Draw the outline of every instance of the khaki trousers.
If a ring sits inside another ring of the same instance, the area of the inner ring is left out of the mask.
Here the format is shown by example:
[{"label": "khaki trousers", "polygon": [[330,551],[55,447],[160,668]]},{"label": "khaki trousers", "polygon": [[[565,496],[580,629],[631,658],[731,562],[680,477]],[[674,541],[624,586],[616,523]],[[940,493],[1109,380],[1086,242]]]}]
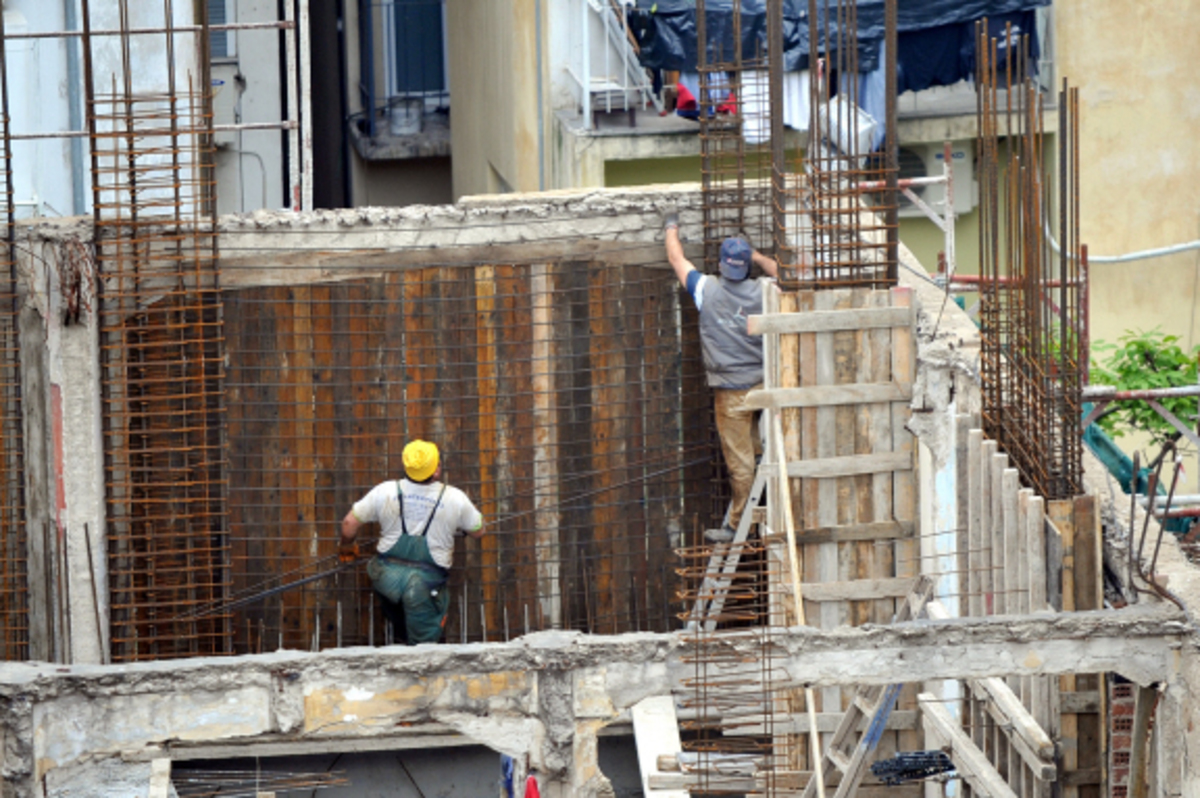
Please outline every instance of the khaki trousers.
[{"label": "khaki trousers", "polygon": [[717,428],[731,485],[732,500],[724,523],[736,529],[746,506],[755,475],[756,446],[760,444],[757,429],[757,416],[759,411],[744,407],[744,399],[750,391],[761,387],[761,384],[749,389],[714,389],[714,406]]}]

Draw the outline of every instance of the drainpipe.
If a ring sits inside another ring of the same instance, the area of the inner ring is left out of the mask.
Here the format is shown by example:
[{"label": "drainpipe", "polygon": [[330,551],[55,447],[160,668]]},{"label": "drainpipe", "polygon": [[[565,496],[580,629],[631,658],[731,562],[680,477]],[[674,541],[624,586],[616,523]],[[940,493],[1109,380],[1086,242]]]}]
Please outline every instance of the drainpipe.
[{"label": "drainpipe", "polygon": [[[67,84],[69,101],[69,130],[74,131],[83,131],[81,64],[78,49],[81,45],[74,36],[64,40],[67,54]],[[86,215],[86,198],[84,181],[83,138],[71,137],[70,143],[73,201],[73,215]],[[78,31],[78,22],[76,14],[76,0],[63,0],[65,26],[68,31]]]}]

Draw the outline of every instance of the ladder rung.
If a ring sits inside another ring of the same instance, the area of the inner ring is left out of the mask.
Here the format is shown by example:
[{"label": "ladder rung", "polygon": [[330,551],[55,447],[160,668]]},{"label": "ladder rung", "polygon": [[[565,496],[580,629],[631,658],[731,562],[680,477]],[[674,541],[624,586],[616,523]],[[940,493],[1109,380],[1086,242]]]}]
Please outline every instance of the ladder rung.
[{"label": "ladder rung", "polygon": [[829,760],[844,774],[848,771],[850,764],[849,758],[837,748],[832,747],[827,750],[826,755]]},{"label": "ladder rung", "polygon": [[877,707],[877,702],[870,699],[865,693],[860,691],[855,693],[853,700],[854,705],[866,715],[869,716],[873,714]]}]

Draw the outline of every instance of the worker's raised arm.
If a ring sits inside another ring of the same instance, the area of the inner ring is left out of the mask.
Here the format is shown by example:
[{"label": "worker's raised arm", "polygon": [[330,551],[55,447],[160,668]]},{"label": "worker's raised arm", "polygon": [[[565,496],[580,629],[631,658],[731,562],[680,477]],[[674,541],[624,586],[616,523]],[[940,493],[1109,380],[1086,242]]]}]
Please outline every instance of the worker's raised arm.
[{"label": "worker's raised arm", "polygon": [[754,249],[751,258],[753,263],[759,267],[765,274],[772,278],[778,277],[778,265],[775,259],[765,255]]},{"label": "worker's raised arm", "polygon": [[669,213],[664,220],[664,230],[666,253],[668,261],[671,265],[679,282],[686,288],[688,274],[695,270],[694,266],[685,256],[682,243],[679,234],[678,214],[674,213]]}]

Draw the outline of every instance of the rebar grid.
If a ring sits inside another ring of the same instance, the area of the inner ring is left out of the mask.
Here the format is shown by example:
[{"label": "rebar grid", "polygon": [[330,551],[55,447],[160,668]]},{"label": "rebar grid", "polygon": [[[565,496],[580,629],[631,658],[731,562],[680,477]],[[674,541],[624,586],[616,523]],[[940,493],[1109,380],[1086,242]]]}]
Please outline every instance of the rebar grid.
[{"label": "rebar grid", "polygon": [[773,237],[769,192],[772,170],[771,111],[766,44],[757,39],[754,52],[743,52],[743,24],[741,3],[731,4],[727,13],[707,13],[704,0],[698,0],[696,10],[698,70],[700,90],[697,98],[700,126],[702,189],[702,218],[705,272],[717,273],[721,243],[729,236],[743,236],[756,247],[766,249],[772,245]]},{"label": "rebar grid", "polygon": [[[162,0],[163,34],[131,34],[129,0],[119,2],[121,74],[94,75],[89,3],[85,0],[83,45],[91,152],[96,259],[99,278],[103,437],[106,475],[112,660],[121,662],[230,652],[231,630],[226,617],[177,619],[189,609],[223,598],[230,580],[224,491],[222,423],[224,410],[222,313],[217,270],[209,81],[205,59],[198,75],[176,76],[172,0]],[[166,43],[166,89],[135,90],[133,41],[153,37]],[[208,41],[202,25],[197,43]]]},{"label": "rebar grid", "polygon": [[[681,601],[686,609],[678,616],[685,623],[683,660],[692,665],[692,674],[681,681],[686,692],[680,704],[693,715],[680,726],[688,735],[683,747],[697,757],[689,769],[693,780],[688,789],[694,794],[752,794],[773,795],[796,790],[796,784],[782,785],[779,778],[792,768],[798,738],[777,720],[791,716],[790,694],[780,686],[790,681],[778,658],[774,639],[788,624],[780,609],[786,603],[778,587],[788,582],[779,569],[780,561],[770,555],[761,540],[751,539],[741,544],[699,545],[680,549]],[[737,549],[738,567],[723,580],[714,580],[713,564],[729,554],[732,548]]]},{"label": "rebar grid", "polygon": [[[1028,37],[1021,37],[999,67],[997,43],[980,24],[977,36],[977,73],[978,161],[980,172],[980,274],[981,365],[984,431],[1008,453],[1024,482],[1049,500],[1070,498],[1082,493],[1080,418],[1088,333],[1085,307],[1086,269],[1079,231],[1078,93],[1064,82],[1058,102],[1057,174],[1050,172],[1041,93],[1030,74]],[[1055,256],[1049,240],[1054,227],[1062,250]]]},{"label": "rebar grid", "polygon": [[[783,117],[783,2],[766,2],[765,35],[753,38],[753,52],[745,52],[742,3],[733,3],[710,15],[700,0],[696,9],[700,95],[697,99],[701,126],[703,237],[706,272],[718,270],[720,245],[727,236],[741,235],[775,256],[784,288],[888,287],[896,283],[895,165],[893,156],[870,156],[875,147],[874,128],[863,129],[858,92],[857,4],[855,0],[808,1],[810,87],[808,152],[790,159],[785,148]],[[696,712],[696,720],[684,725],[693,733],[685,746],[698,755],[693,770],[692,794],[737,793],[774,794],[799,788],[794,777],[808,757],[789,720],[805,707],[805,699],[773,664],[772,631],[786,626],[790,593],[780,588],[790,581],[777,572],[780,560],[753,542],[744,544],[734,573],[717,579],[721,547],[682,550],[688,655],[695,667],[686,704]],[[896,5],[889,2],[885,21],[891,46],[884,55],[889,85],[894,87]],[[871,180],[888,186],[869,206],[858,185]],[[893,117],[881,123],[889,148],[895,145]],[[730,766],[740,768],[742,779],[730,779]]]},{"label": "rebar grid", "polygon": [[[807,149],[796,170],[801,175],[787,182],[780,264],[788,268],[807,264],[811,270],[795,279],[791,270],[785,271],[787,287],[835,288],[854,287],[886,288],[896,284],[897,260],[893,241],[897,227],[895,179],[897,171],[885,152],[876,152],[876,132],[882,132],[885,145],[895,140],[890,120],[873,120],[860,109],[858,19],[856,0],[808,0],[810,81],[809,86],[810,119]],[[858,185],[868,181],[887,184],[885,190],[864,196]],[[885,68],[894,72],[895,54],[884,52]],[[892,29],[895,25],[894,13],[887,18]]]},{"label": "rebar grid", "polygon": [[[417,436],[438,443],[445,481],[464,490],[486,516],[483,539],[459,541],[448,587],[451,600],[447,640],[500,640],[555,626],[601,633],[674,629],[674,549],[696,524],[716,521],[725,487],[711,476],[717,455],[695,321],[684,322],[680,291],[657,268],[571,262],[546,265],[446,266],[393,272],[377,280],[227,291],[230,522],[238,594],[275,585],[274,578],[336,552],[338,522],[373,485],[402,476],[402,446]],[[364,574],[351,571],[267,599],[237,613],[237,651],[383,642],[383,622]]]},{"label": "rebar grid", "polygon": [[25,514],[24,487],[24,442],[21,385],[18,289],[14,245],[14,204],[6,50],[4,22],[0,13],[0,123],[2,127],[3,147],[0,176],[3,186],[3,239],[0,245],[0,342],[0,647],[0,660],[27,660],[30,656],[29,542]]}]

